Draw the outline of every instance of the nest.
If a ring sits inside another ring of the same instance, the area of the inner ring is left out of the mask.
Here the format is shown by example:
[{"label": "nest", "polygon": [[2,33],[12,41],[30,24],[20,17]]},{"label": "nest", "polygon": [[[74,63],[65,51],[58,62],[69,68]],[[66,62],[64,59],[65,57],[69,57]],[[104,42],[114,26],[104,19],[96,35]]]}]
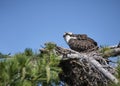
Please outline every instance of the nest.
[{"label": "nest", "polygon": [[[72,54],[70,53],[74,54],[75,52],[71,50],[62,48],[61,47],[57,47],[56,50],[59,54],[60,56],[61,54],[63,58],[62,59],[59,65],[62,69],[63,70],[59,75],[59,76],[61,80],[62,81],[66,83],[70,86],[107,86],[112,82],[102,73],[93,65],[89,62],[90,61],[82,58],[69,58],[68,60],[67,54]],[[86,54],[86,55],[91,57],[91,56],[97,61],[107,70],[112,74],[115,74],[116,73],[114,68],[112,68],[109,64],[106,59],[102,58],[98,52],[94,51],[93,52],[83,53],[80,54]]]},{"label": "nest", "polygon": [[107,61],[107,60],[102,57],[98,51],[95,51],[83,53],[78,53],[82,56],[79,58],[74,58],[76,57],[72,58],[68,57],[68,53],[69,55],[74,54],[76,54],[76,52],[72,50],[63,48],[58,46],[56,46],[54,50],[54,53],[60,56],[61,58],[62,56],[59,66],[60,67],[62,68],[62,72],[60,74],[59,72],[59,76],[60,80],[64,82],[65,84],[66,82],[68,86],[108,86],[111,82],[112,84],[111,80],[98,70],[95,65],[91,64],[88,59],[80,58],[83,56],[81,55],[86,55],[87,57],[91,57],[95,59],[105,70],[109,71],[110,74],[114,75],[116,73],[114,68],[111,67]]}]

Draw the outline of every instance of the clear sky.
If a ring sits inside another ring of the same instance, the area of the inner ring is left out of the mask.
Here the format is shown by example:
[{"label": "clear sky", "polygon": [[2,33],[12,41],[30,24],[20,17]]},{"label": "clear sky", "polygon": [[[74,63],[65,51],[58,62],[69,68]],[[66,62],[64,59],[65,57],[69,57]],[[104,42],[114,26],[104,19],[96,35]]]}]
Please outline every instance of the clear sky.
[{"label": "clear sky", "polygon": [[0,0],[0,52],[7,54],[7,53],[11,53],[13,54],[17,52],[21,52],[26,48],[31,48],[36,51],[46,42],[50,42],[49,41],[57,43],[60,46],[64,47],[68,47],[62,36],[64,32],[70,32],[82,34],[84,33],[86,34],[97,41],[99,45],[113,45],[117,44],[120,40],[120,0]]}]

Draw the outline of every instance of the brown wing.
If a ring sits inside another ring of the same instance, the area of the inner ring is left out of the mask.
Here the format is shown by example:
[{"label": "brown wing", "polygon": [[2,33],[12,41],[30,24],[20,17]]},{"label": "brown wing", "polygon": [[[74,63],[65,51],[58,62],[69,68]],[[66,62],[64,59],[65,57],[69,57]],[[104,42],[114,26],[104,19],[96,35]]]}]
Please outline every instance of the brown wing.
[{"label": "brown wing", "polygon": [[83,40],[71,39],[68,44],[69,44],[70,48],[76,51],[80,52],[84,52],[89,50],[95,47],[95,46],[91,41],[87,40]]},{"label": "brown wing", "polygon": [[73,34],[73,36],[77,37],[78,40],[86,40],[87,39],[87,35],[85,34]]},{"label": "brown wing", "polygon": [[76,36],[78,40],[87,40],[94,44],[96,46],[97,46],[97,42],[93,40],[93,39],[89,37],[85,34],[74,34],[74,36]]},{"label": "brown wing", "polygon": [[98,45],[96,41],[95,41],[91,38],[88,37],[87,40],[94,44],[96,47]]}]

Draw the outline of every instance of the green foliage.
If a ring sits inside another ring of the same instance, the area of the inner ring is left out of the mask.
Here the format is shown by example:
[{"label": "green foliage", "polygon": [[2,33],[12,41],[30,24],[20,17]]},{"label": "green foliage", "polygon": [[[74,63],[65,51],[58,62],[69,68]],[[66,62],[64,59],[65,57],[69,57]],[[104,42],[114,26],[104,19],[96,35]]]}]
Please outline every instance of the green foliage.
[{"label": "green foliage", "polygon": [[0,58],[7,58],[11,56],[7,55],[6,55],[0,52]]},{"label": "green foliage", "polygon": [[47,42],[49,43],[45,43],[46,48],[45,46],[45,48],[50,51],[54,50],[56,46],[57,45],[51,42]]},{"label": "green foliage", "polygon": [[118,75],[117,76],[120,80],[120,60],[118,56],[118,61],[117,64],[118,62],[117,70]]},{"label": "green foliage", "polygon": [[[120,81],[120,58],[118,57],[116,71],[117,69],[117,74],[115,75],[118,79]],[[120,86],[120,82],[118,84],[110,83],[110,85],[108,86]]]},{"label": "green foliage", "polygon": [[111,50],[108,46],[104,45],[106,46],[99,46],[101,47],[99,51],[105,59],[105,57],[109,57],[109,53],[107,53],[111,51]]},{"label": "green foliage", "polygon": [[[46,45],[45,50],[46,48],[46,52],[43,52],[40,57],[39,64],[39,65],[42,64],[44,65],[41,65],[45,67],[41,67],[40,71],[41,69],[43,71],[45,76],[44,77],[43,81],[41,82],[44,82],[43,85],[44,84],[51,84],[52,82],[57,83],[59,82],[58,73],[62,70],[58,67],[59,61],[60,63],[60,59],[54,52],[55,44],[49,43],[44,44]],[[44,81],[45,77],[47,81],[47,83],[46,82],[46,80],[45,83]]]},{"label": "green foliage", "polygon": [[114,83],[110,83],[109,86],[120,86],[120,83],[116,84]]},{"label": "green foliage", "polygon": [[59,81],[58,74],[61,70],[58,66],[60,59],[53,51],[53,49],[56,47],[52,47],[50,46],[54,46],[50,44],[47,44],[45,48],[46,49],[50,52],[44,53],[39,54],[41,55],[35,55],[32,51],[31,49],[25,49],[25,51],[24,53],[20,53],[16,54],[9,59],[3,60],[5,61],[0,62],[0,86],[37,86],[39,82],[40,83],[44,86],[52,85],[52,83],[54,83],[58,84]]},{"label": "green foliage", "polygon": [[26,48],[24,52],[26,56],[32,56],[33,54],[33,52],[31,48]]},{"label": "green foliage", "polygon": [[110,48],[109,47],[105,45],[106,46],[100,46],[101,48],[100,52],[103,53],[107,52],[105,51],[110,51]]}]

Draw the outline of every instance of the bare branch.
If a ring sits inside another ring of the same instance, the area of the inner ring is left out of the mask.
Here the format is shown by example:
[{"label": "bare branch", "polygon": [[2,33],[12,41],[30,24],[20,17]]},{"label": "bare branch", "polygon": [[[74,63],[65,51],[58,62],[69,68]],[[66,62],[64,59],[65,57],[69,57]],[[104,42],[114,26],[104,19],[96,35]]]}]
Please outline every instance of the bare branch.
[{"label": "bare branch", "polygon": [[[118,79],[113,75],[117,73],[116,72],[114,68],[110,66],[106,59],[107,58],[102,58],[105,56],[109,57],[110,56],[119,56],[120,54],[120,48],[117,46],[108,47],[110,48],[109,50],[104,52],[104,54],[102,54],[98,51],[85,52],[80,53],[73,50],[60,47],[56,45],[55,52],[55,54],[59,55],[61,57],[61,61],[59,65],[62,69],[64,71],[60,73],[59,76],[61,80],[62,81],[66,82],[68,85],[73,86],[73,85],[76,86],[109,86],[109,83],[114,82],[112,83],[118,84]],[[39,50],[43,53],[46,53],[46,50],[44,49]]]},{"label": "bare branch", "polygon": [[78,54],[71,54],[67,56],[70,58],[82,58],[88,60],[90,64],[94,65],[98,70],[102,73],[109,79],[113,82],[117,84],[118,82],[117,78],[116,78],[108,71],[104,68],[103,67],[101,64],[92,57],[88,57],[87,55],[83,55],[82,53],[82,55]]},{"label": "bare branch", "polygon": [[[79,59],[79,63],[79,64],[83,64],[82,66],[83,68],[84,73],[86,71],[85,69],[85,65],[87,63],[89,69],[90,70],[92,71],[93,68],[93,70],[98,72],[97,77],[98,75],[100,79],[101,76],[101,80],[107,78],[105,79],[108,80],[109,83],[109,80],[115,83],[116,85],[118,82],[117,78],[113,75],[115,73],[115,69],[110,66],[107,62],[106,59],[104,59],[98,51],[95,51],[87,53],[80,53],[70,49],[60,48],[62,47],[57,47],[57,51],[63,55],[63,59]],[[108,56],[115,56],[120,54],[119,51],[120,53],[120,48],[115,47],[111,47],[111,52],[107,53],[111,55]],[[90,80],[88,78],[88,80],[90,84]],[[84,64],[84,59],[86,61],[86,63],[85,62]],[[89,76],[93,77],[90,75],[89,75]],[[78,62],[76,62],[77,63],[78,65]],[[65,53],[65,57],[64,55]],[[104,55],[106,55],[105,53]],[[103,77],[104,75],[104,78]]]}]

